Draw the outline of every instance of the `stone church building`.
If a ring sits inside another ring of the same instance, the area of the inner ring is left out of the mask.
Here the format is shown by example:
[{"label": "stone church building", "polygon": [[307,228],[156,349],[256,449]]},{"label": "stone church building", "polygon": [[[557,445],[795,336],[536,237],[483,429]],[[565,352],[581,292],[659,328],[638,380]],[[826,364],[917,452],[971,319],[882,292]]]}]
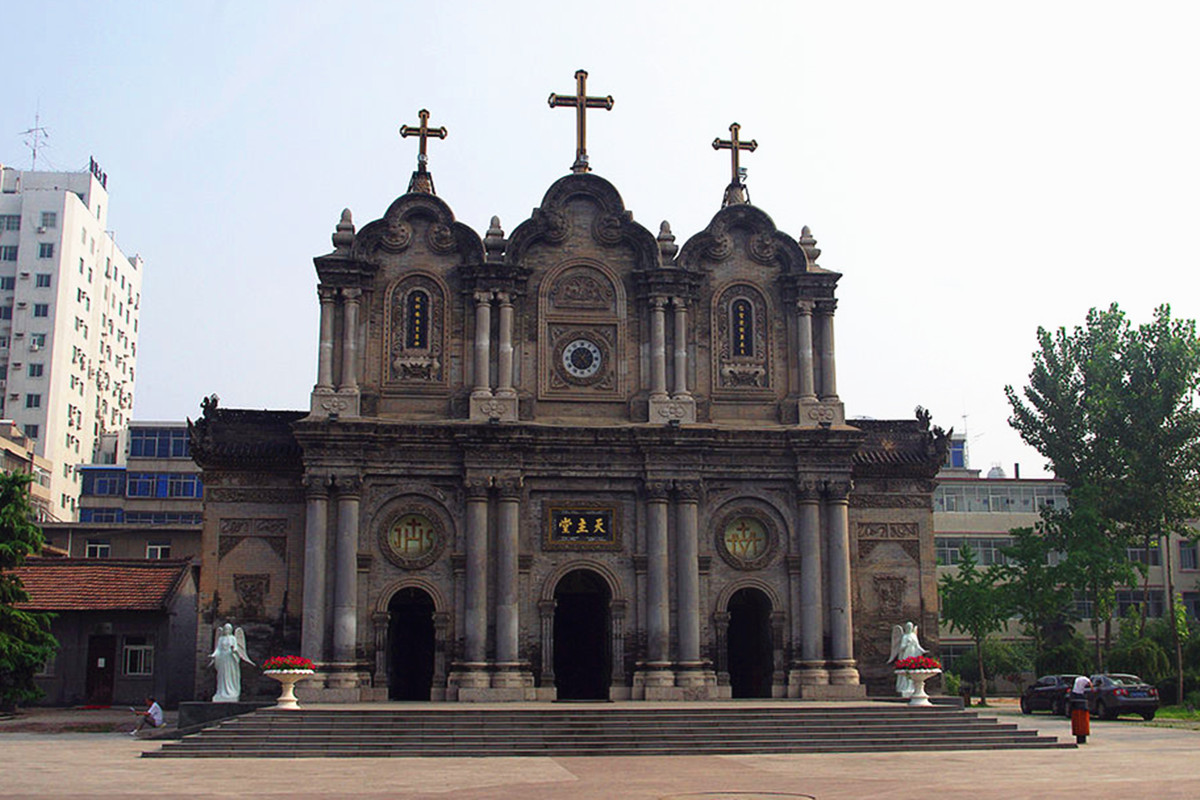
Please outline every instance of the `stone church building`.
[{"label": "stone church building", "polygon": [[[635,221],[614,185],[590,171],[581,128],[574,171],[552,184],[531,216],[506,234],[495,217],[483,236],[456,219],[448,202],[435,194],[425,152],[427,114],[421,113],[421,157],[409,187],[378,219],[356,229],[348,210],[335,228],[332,252],[315,258],[321,319],[316,381],[307,412],[224,409],[211,399],[192,429],[192,450],[206,487],[197,661],[206,665],[214,625],[230,621],[246,629],[254,658],[298,651],[321,665],[301,695],[316,700],[703,699],[729,697],[850,698],[888,689],[887,651],[892,624],[917,620],[927,646],[936,645],[937,617],[931,494],[945,442],[925,413],[904,421],[846,420],[837,386],[834,326],[838,273],[819,266],[816,242],[805,227],[798,239],[778,229],[768,213],[746,202],[733,131],[734,177],[710,223],[679,244],[665,221],[656,234]],[[198,668],[198,697],[211,693],[211,672]]]}]

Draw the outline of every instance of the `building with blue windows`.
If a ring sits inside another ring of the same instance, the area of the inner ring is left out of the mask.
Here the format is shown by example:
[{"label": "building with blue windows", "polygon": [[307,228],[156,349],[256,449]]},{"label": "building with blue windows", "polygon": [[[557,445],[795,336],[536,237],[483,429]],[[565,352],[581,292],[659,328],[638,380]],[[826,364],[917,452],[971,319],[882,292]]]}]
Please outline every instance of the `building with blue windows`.
[{"label": "building with blue windows", "polygon": [[79,522],[74,524],[50,524],[45,529],[48,541],[68,551],[72,557],[94,558],[149,559],[186,558],[198,554],[203,504],[203,488],[199,469],[191,459],[186,422],[133,422],[127,430],[104,438],[97,463],[80,466]]}]

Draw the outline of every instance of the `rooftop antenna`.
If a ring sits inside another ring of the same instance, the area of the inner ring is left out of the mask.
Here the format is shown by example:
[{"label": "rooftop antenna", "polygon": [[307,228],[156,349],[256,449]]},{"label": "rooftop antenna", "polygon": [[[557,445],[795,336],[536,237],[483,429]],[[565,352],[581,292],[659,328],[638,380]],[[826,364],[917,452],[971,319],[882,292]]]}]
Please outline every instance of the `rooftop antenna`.
[{"label": "rooftop antenna", "polygon": [[43,139],[48,138],[48,132],[46,128],[40,125],[40,103],[38,108],[35,112],[35,125],[31,128],[23,132],[19,135],[25,136],[24,144],[31,149],[32,157],[31,171],[36,171],[36,164],[39,148],[42,144]]}]

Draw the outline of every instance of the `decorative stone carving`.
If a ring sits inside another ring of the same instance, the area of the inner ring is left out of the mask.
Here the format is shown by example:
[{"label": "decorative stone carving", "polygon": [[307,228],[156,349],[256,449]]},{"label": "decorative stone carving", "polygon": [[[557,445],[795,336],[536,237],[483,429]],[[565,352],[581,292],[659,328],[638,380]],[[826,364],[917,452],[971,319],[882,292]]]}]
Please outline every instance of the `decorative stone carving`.
[{"label": "decorative stone carving", "polygon": [[429,226],[426,232],[426,241],[432,251],[439,254],[447,254],[453,252],[456,248],[456,243],[452,232],[449,226],[442,223],[434,223]]},{"label": "decorative stone carving", "polygon": [[905,576],[891,575],[874,575],[872,579],[880,613],[889,616],[897,616],[902,613],[904,596],[907,583]]},{"label": "decorative stone carving", "polygon": [[736,569],[747,571],[763,569],[772,563],[779,548],[780,534],[777,524],[773,517],[764,510],[754,505],[737,505],[719,516],[714,527],[713,547],[725,562]]},{"label": "decorative stone carving", "polygon": [[717,391],[730,390],[735,397],[740,391],[770,388],[770,324],[765,297],[757,287],[739,283],[728,287],[721,292],[713,308],[713,327],[717,340],[714,350],[714,371],[718,377]]},{"label": "decorative stone carving", "polygon": [[614,213],[596,217],[592,227],[592,236],[599,243],[606,246],[610,246],[620,243],[623,235],[622,228],[622,218]]},{"label": "decorative stone carving", "polygon": [[235,614],[239,619],[248,620],[257,620],[266,618],[265,604],[270,585],[270,574],[235,574],[233,578],[234,590],[238,600],[238,606]]},{"label": "decorative stone carving", "polygon": [[568,271],[556,280],[550,292],[551,307],[555,309],[608,310],[612,308],[614,299],[614,292],[607,278],[597,271],[585,268],[576,268]]},{"label": "decorative stone carving", "polygon": [[919,536],[919,523],[911,522],[898,523],[888,522],[859,522],[856,526],[857,537],[861,540],[869,539],[890,540],[902,540],[906,539],[917,540]]},{"label": "decorative stone carving", "polygon": [[532,221],[540,227],[542,235],[545,241],[555,244],[560,243],[566,239],[570,229],[569,219],[561,211],[551,208],[539,208],[533,212]]},{"label": "decorative stone carving", "polygon": [[764,265],[770,265],[775,261],[777,254],[777,245],[771,233],[758,233],[751,236],[749,242],[749,255],[755,261]]},{"label": "decorative stone carving", "polygon": [[[442,354],[445,346],[445,290],[442,284],[430,275],[409,275],[391,285],[387,291],[384,328],[386,335],[385,347],[388,354],[383,377],[385,383],[406,385],[417,384],[444,383],[445,378]],[[447,235],[451,235],[448,227],[443,225]]]},{"label": "decorative stone carving", "polygon": [[412,226],[398,219],[389,220],[379,238],[378,243],[379,249],[392,254],[403,252],[410,245],[413,234]]},{"label": "decorative stone carving", "polygon": [[734,244],[732,236],[725,232],[721,232],[713,235],[706,248],[704,254],[706,257],[715,261],[724,261],[733,254]]},{"label": "decorative stone carving", "polygon": [[381,552],[388,561],[402,568],[412,570],[424,568],[435,562],[444,550],[448,539],[446,522],[443,515],[432,506],[414,501],[407,501],[394,508],[383,520],[376,532]]}]

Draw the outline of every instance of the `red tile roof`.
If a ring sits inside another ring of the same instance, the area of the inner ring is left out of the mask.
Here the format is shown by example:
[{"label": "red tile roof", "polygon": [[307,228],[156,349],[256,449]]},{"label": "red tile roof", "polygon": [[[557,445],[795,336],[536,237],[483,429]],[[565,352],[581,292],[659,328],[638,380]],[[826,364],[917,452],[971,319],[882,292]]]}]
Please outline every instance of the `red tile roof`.
[{"label": "red tile roof", "polygon": [[30,558],[20,567],[14,570],[31,596],[31,602],[19,604],[22,608],[43,611],[153,611],[165,609],[190,567],[189,560],[124,560],[57,558],[50,559]]}]

